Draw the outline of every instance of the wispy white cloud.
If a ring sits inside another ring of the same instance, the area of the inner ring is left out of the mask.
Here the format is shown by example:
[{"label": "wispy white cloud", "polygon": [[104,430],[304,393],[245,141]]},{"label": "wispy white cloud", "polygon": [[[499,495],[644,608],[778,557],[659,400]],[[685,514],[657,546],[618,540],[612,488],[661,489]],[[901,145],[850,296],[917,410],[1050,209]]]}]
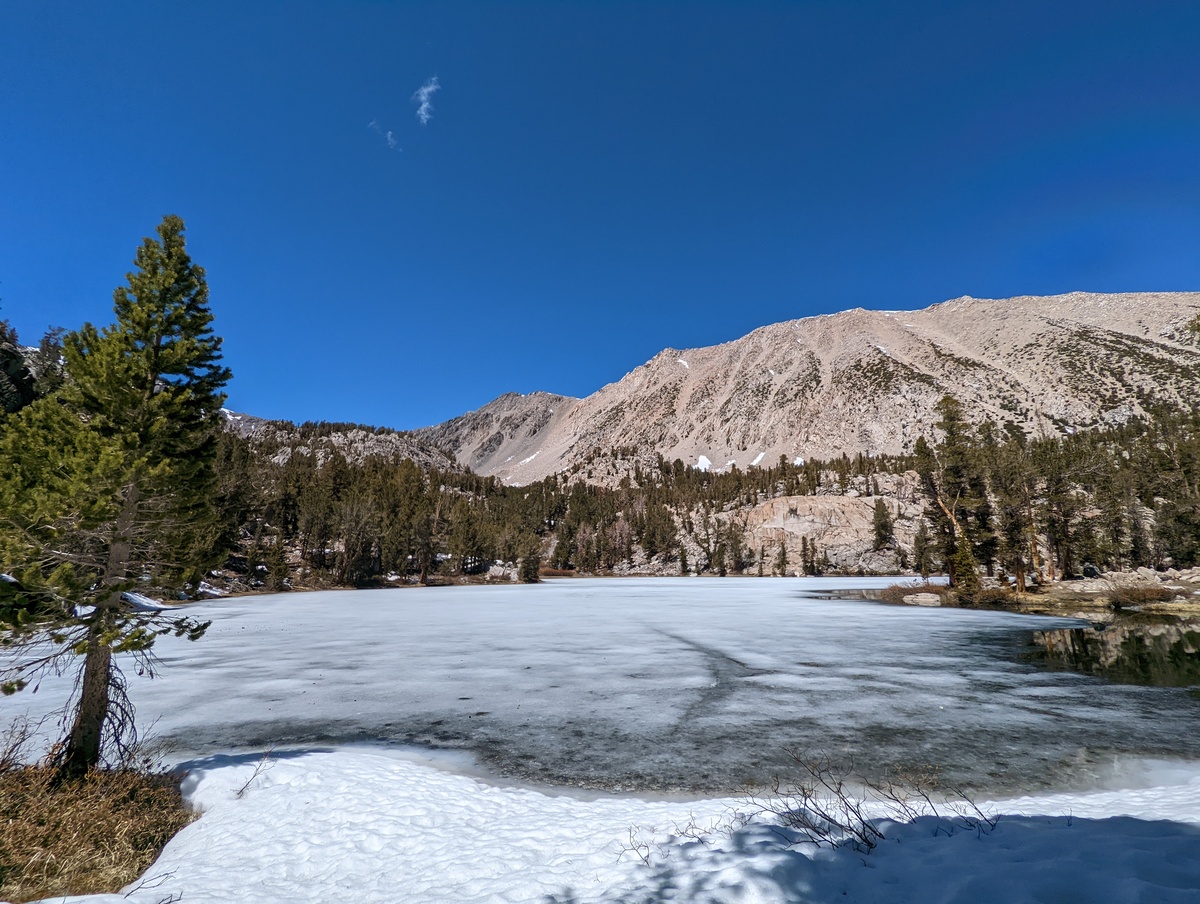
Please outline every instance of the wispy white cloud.
[{"label": "wispy white cloud", "polygon": [[415,115],[424,126],[432,118],[433,108],[431,98],[440,88],[438,77],[434,76],[430,79],[415,92],[411,100],[419,105]]},{"label": "wispy white cloud", "polygon": [[381,136],[384,140],[388,148],[392,150],[400,150],[397,140],[392,130],[385,131],[380,125],[377,119],[372,119],[367,125],[368,128]]}]

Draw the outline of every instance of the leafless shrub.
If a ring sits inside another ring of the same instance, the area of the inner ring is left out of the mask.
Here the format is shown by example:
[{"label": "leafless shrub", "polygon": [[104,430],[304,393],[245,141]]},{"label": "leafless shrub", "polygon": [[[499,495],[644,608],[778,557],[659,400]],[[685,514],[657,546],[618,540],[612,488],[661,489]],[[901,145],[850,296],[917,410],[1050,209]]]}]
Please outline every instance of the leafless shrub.
[{"label": "leafless shrub", "polygon": [[13,719],[0,734],[0,776],[4,775],[22,768],[29,762],[30,749],[34,741],[39,737],[41,728],[47,717],[35,722],[26,717],[20,716]]},{"label": "leafless shrub", "polygon": [[[172,870],[144,878],[122,895],[128,899],[137,893],[157,888],[174,877],[176,871]],[[164,896],[156,901],[156,904],[174,904],[183,898],[183,892],[176,892]]]},{"label": "leafless shrub", "polygon": [[717,837],[728,836],[748,823],[749,817],[742,812],[730,811],[724,815],[701,820],[691,813],[686,823],[674,823],[668,828],[654,828],[630,827],[628,842],[622,846],[619,859],[629,854],[647,866],[651,866],[668,858],[672,846],[680,842],[696,842],[709,846]]},{"label": "leafless shrub", "polygon": [[789,844],[810,843],[817,846],[838,847],[847,846],[865,855],[884,841],[887,823],[928,819],[934,835],[971,831],[982,837],[995,829],[1001,816],[984,811],[963,788],[942,784],[935,768],[897,770],[884,781],[870,781],[828,758],[790,751],[797,778],[775,781],[766,792],[746,793],[746,807],[728,810],[725,814],[702,822],[692,816],[688,823],[666,830],[631,827],[628,842],[622,847],[621,856],[630,855],[650,867],[669,859],[672,848],[681,841],[709,845],[722,838],[729,838],[753,823],[773,824]]},{"label": "leafless shrub", "polygon": [[257,779],[268,770],[273,763],[271,757],[274,751],[274,744],[262,753],[261,757],[257,762],[251,775],[245,783],[236,793],[236,797],[239,799],[243,798],[246,793]]},{"label": "leafless shrub", "polygon": [[804,841],[832,847],[848,845],[863,853],[871,851],[885,838],[883,827],[887,821],[910,821],[930,815],[937,820],[935,831],[950,834],[960,830],[971,830],[983,835],[995,828],[1000,817],[984,812],[961,788],[941,786],[936,769],[903,770],[880,782],[868,780],[833,762],[829,757],[790,752],[798,777],[788,781],[777,781],[767,796],[751,795],[751,803],[759,813],[801,833]]}]

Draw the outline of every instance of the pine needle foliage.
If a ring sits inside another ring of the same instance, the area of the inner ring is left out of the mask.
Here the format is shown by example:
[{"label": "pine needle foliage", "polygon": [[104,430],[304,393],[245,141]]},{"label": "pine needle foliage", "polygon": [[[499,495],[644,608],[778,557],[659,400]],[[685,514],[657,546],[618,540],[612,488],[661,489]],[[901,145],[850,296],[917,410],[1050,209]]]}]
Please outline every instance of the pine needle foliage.
[{"label": "pine needle foliage", "polygon": [[63,339],[67,378],[55,394],[37,400],[6,420],[0,439],[0,569],[16,577],[0,589],[0,643],[15,649],[1,689],[14,693],[47,668],[60,669],[76,656],[84,657],[80,691],[59,760],[63,776],[81,776],[99,763],[105,748],[119,755],[133,728],[114,654],[134,653],[140,671],[151,670],[154,639],[166,633],[197,639],[207,625],[167,613],[131,609],[122,595],[138,586],[172,594],[195,582],[210,563],[218,527],[212,502],[223,387],[231,374],[220,363],[221,340],[213,334],[205,272],[186,254],[183,220],[169,215],[139,248],[127,284],[114,291],[115,324],[99,329],[89,323]]}]

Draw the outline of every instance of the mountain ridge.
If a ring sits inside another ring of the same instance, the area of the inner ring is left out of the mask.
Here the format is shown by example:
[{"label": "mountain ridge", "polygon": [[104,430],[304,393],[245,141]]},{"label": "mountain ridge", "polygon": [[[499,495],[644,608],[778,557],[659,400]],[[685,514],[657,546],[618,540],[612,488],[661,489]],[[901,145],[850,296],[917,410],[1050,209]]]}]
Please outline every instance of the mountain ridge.
[{"label": "mountain ridge", "polygon": [[502,395],[478,409],[410,435],[448,451],[462,466],[521,485],[576,465],[595,449],[636,448],[703,468],[747,467],[775,460],[905,452],[936,420],[934,405],[944,394],[954,395],[979,417],[1015,423],[1027,430],[1062,433],[1143,413],[1150,401],[1183,404],[1200,384],[1200,350],[1189,341],[1186,324],[1200,313],[1200,293],[1073,293],[988,300],[963,296],[913,311],[855,309],[765,325],[736,340],[694,349],[665,348],[648,361],[582,399],[543,392]]}]

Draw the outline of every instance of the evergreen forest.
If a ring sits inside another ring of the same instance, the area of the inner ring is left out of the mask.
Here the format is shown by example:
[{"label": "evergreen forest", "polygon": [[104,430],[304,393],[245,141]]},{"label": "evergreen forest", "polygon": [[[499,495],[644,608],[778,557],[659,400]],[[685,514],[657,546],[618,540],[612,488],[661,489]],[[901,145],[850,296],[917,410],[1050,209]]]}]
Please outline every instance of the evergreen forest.
[{"label": "evergreen forest", "polygon": [[[277,591],[291,585],[299,563],[314,579],[365,587],[391,574],[422,582],[480,575],[495,563],[534,562],[521,573],[529,581],[539,572],[599,574],[636,568],[661,573],[760,574],[821,573],[829,568],[815,546],[796,563],[779,562],[779,551],[756,548],[747,539],[742,513],[765,500],[791,496],[843,494],[859,486],[878,495],[880,476],[917,472],[926,502],[925,517],[912,548],[900,552],[914,571],[948,573],[954,582],[971,586],[979,573],[1009,575],[1022,590],[1036,580],[1079,576],[1086,564],[1102,570],[1200,565],[1200,415],[1174,410],[1064,437],[1029,437],[1011,425],[972,424],[956,400],[946,397],[937,428],[907,456],[856,457],[712,473],[622,449],[597,451],[575,470],[518,488],[452,468],[423,470],[407,459],[392,462],[376,455],[354,462],[339,453],[295,452],[278,439],[265,444],[229,431],[221,435],[217,463],[221,541],[237,569]],[[877,507],[876,541],[886,543],[890,529],[886,505]],[[308,424],[307,435],[343,426]]]}]

